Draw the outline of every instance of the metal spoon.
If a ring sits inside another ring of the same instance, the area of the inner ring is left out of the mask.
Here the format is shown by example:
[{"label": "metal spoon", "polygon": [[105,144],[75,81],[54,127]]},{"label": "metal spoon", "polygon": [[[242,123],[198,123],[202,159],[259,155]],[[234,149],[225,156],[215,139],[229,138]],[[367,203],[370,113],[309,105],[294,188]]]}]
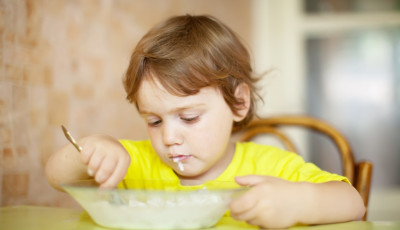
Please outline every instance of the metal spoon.
[{"label": "metal spoon", "polygon": [[82,148],[82,147],[77,144],[75,140],[66,128],[62,125],[61,126],[65,136],[72,144],[77,150],[79,152],[81,152]]}]

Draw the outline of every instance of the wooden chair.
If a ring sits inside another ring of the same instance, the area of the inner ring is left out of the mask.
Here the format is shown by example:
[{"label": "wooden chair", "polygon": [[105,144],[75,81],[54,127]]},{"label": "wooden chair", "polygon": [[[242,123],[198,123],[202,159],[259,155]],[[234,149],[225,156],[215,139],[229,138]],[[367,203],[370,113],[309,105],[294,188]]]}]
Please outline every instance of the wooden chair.
[{"label": "wooden chair", "polygon": [[[357,190],[363,199],[367,211],[368,205],[371,183],[372,169],[372,163],[368,161],[355,162],[352,150],[346,138],[338,131],[336,129],[325,122],[318,119],[307,116],[278,116],[265,119],[254,120],[243,129],[238,131],[234,131],[236,136],[242,141],[248,141],[257,136],[263,134],[270,134],[280,139],[287,150],[297,153],[297,151],[294,144],[280,128],[291,126],[299,127],[303,127],[309,130],[317,131],[319,133],[325,135],[331,139],[337,148],[341,158],[343,172],[342,175],[346,176]],[[362,220],[366,220],[367,212],[366,212]]]}]

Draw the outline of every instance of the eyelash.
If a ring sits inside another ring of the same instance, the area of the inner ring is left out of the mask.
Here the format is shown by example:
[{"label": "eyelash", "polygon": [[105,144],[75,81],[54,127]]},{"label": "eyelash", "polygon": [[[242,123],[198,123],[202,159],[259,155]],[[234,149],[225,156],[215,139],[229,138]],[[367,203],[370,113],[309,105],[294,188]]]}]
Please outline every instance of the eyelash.
[{"label": "eyelash", "polygon": [[161,125],[161,120],[157,120],[153,122],[148,122],[148,125],[151,127],[155,127],[159,125],[160,123]]},{"label": "eyelash", "polygon": [[[199,120],[199,116],[195,116],[193,117],[180,117],[180,119],[184,121],[184,122],[189,124],[194,123]],[[153,122],[148,122],[148,125],[151,127],[155,127],[159,126],[162,122],[162,120],[157,120]]]},{"label": "eyelash", "polygon": [[192,117],[181,117],[181,121],[182,119],[183,121],[188,123],[192,123],[196,122],[199,118],[199,116],[196,116]]}]

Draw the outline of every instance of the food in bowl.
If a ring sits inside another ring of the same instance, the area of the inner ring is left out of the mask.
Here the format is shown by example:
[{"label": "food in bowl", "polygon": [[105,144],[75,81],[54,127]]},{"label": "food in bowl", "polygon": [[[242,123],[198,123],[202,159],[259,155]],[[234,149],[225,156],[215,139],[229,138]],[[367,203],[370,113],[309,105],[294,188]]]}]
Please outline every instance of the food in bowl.
[{"label": "food in bowl", "polygon": [[191,229],[212,227],[216,224],[228,209],[228,204],[246,190],[233,182],[221,182],[215,181],[206,183],[200,186],[181,186],[179,182],[173,181],[135,180],[125,180],[124,183],[129,189],[102,189],[92,180],[85,180],[63,185],[62,188],[66,191],[83,207],[96,223],[102,226],[113,228],[136,229]]}]

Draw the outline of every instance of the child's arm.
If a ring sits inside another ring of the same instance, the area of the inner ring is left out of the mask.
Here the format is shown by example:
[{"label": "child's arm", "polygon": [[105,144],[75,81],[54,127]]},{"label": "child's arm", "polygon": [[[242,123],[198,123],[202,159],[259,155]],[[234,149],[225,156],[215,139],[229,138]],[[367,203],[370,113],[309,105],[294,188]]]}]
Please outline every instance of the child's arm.
[{"label": "child's arm", "polygon": [[236,178],[237,183],[253,187],[241,197],[230,204],[232,218],[245,221],[251,224],[266,228],[284,228],[292,226],[298,223],[303,224],[322,224],[342,222],[361,219],[364,214],[365,210],[362,199],[358,192],[348,183],[337,181],[333,181],[324,183],[294,182],[290,182],[279,178],[264,176],[250,175]]},{"label": "child's arm", "polygon": [[94,135],[78,140],[78,144],[82,147],[80,154],[70,143],[64,146],[49,157],[46,166],[46,175],[50,184],[57,189],[61,190],[59,186],[61,184],[83,179],[88,179],[92,177],[103,187],[116,187],[120,181],[124,178],[130,163],[130,156],[120,142],[114,138],[102,135]]}]

